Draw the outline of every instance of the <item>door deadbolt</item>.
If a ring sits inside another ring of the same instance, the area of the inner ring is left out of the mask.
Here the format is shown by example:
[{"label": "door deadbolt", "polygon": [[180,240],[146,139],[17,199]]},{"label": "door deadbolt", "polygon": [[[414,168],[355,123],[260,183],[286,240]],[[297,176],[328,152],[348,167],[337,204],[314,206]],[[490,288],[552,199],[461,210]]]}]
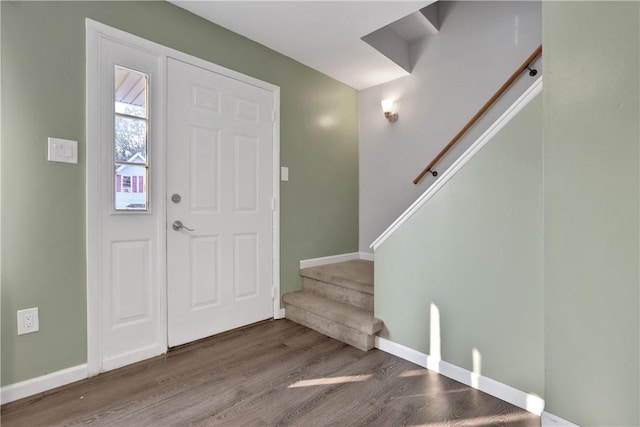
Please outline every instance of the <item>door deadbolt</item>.
[{"label": "door deadbolt", "polygon": [[181,202],[181,195],[176,193],[171,196],[171,201],[176,204]]}]

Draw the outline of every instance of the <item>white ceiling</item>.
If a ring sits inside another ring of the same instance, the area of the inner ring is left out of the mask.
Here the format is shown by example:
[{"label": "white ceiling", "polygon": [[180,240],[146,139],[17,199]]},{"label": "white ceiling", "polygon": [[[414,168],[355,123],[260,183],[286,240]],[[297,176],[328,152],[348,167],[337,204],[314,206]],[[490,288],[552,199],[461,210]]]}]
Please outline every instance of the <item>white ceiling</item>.
[{"label": "white ceiling", "polygon": [[357,89],[368,88],[407,75],[407,71],[392,61],[365,42],[360,38],[429,5],[436,0],[386,1],[316,1],[312,0],[282,1],[264,1],[168,0],[176,5],[219,25],[251,39]]}]

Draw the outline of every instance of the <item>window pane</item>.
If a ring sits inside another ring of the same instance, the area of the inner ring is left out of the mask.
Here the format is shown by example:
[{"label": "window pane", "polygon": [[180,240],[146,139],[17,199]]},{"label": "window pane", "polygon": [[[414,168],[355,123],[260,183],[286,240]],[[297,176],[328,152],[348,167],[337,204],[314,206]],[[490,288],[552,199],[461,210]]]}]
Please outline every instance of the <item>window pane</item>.
[{"label": "window pane", "polygon": [[143,166],[126,164],[117,164],[115,167],[115,206],[116,210],[147,210],[147,167]]},{"label": "window pane", "polygon": [[114,137],[114,189],[115,211],[146,211],[148,206],[148,174],[147,149],[148,113],[148,75],[134,70],[119,66],[115,66],[114,88]]},{"label": "window pane", "polygon": [[119,162],[141,163],[146,164],[147,150],[146,138],[147,136],[147,121],[143,119],[139,119],[116,115],[115,120],[115,160]]},{"label": "window pane", "polygon": [[147,93],[148,77],[146,74],[127,69],[116,65],[115,70],[115,112],[147,119]]}]

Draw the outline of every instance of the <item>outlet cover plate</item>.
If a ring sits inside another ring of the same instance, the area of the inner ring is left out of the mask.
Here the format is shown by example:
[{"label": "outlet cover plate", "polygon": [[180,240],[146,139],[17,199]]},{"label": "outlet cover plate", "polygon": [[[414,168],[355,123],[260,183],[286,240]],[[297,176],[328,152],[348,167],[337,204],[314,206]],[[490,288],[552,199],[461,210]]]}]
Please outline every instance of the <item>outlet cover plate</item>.
[{"label": "outlet cover plate", "polygon": [[38,308],[38,307],[20,310],[17,311],[18,329],[18,335],[21,335],[38,331],[39,329],[39,321]]}]

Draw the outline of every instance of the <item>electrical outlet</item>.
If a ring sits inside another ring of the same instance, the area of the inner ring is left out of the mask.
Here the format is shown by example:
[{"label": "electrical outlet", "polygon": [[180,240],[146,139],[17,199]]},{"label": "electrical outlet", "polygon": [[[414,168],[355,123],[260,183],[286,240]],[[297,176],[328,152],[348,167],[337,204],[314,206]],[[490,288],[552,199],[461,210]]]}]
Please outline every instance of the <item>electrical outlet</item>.
[{"label": "electrical outlet", "polygon": [[37,307],[31,308],[17,311],[18,329],[18,335],[20,335],[38,331],[39,329],[39,320],[38,309]]}]

